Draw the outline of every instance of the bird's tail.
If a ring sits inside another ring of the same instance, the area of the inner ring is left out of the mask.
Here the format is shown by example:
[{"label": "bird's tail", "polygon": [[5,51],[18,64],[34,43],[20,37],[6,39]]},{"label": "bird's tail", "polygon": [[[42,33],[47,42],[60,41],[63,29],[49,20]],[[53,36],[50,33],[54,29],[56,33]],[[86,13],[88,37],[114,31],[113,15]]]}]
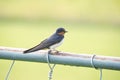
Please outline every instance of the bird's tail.
[{"label": "bird's tail", "polygon": [[31,51],[31,49],[30,49],[23,51],[24,54],[32,52]]},{"label": "bird's tail", "polygon": [[38,45],[34,47],[27,50],[23,51],[24,54],[29,53],[40,50],[41,49],[43,49],[39,47],[41,46]]}]

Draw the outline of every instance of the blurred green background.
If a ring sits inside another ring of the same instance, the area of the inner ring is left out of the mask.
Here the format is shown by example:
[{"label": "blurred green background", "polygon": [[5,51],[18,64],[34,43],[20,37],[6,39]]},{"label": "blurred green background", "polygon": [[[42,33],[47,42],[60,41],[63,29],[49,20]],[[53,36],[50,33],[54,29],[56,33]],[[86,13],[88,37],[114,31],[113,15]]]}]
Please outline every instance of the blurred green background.
[{"label": "blurred green background", "polygon": [[[115,56],[120,57],[120,0],[0,0],[0,46],[12,47],[23,48],[29,48],[34,46],[44,39],[50,35],[59,27],[64,27],[68,32],[65,36],[64,44],[58,48],[58,50],[63,51],[84,54],[82,53],[91,54],[102,55],[111,56]],[[16,61],[16,62],[10,75],[10,79],[8,80],[47,80],[48,78],[48,73],[49,69],[47,64],[31,62]],[[86,80],[99,80],[99,70],[96,70],[92,68],[67,66],[59,65],[58,64],[55,68],[53,76],[53,80],[81,80],[79,79]],[[107,70],[103,70],[103,80],[120,80],[120,73],[119,71]],[[0,60],[0,80],[4,80],[6,74],[11,63],[11,61],[9,60]]]}]

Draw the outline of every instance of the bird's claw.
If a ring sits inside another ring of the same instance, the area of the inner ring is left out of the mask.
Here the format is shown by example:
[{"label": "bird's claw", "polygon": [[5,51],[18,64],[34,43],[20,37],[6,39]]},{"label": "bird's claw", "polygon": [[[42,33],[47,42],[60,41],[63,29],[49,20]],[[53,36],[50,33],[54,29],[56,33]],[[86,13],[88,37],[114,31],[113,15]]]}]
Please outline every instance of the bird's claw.
[{"label": "bird's claw", "polygon": [[54,54],[52,55],[57,54],[61,51],[59,51],[55,50],[51,50],[50,49],[49,54]]}]

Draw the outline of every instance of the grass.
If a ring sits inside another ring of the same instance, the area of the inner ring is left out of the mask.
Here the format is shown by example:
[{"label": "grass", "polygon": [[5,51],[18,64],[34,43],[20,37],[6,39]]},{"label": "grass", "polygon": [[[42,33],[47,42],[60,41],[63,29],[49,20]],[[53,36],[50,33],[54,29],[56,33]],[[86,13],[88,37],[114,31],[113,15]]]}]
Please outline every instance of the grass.
[{"label": "grass", "polygon": [[[0,25],[0,46],[18,47],[23,48],[28,48],[32,47],[37,44],[44,39],[50,35],[55,31],[55,29],[61,26],[64,26],[68,31],[68,32],[65,36],[65,40],[63,45],[58,48],[58,50],[70,52],[81,53],[94,54],[98,55],[117,56],[119,57],[120,55],[120,42],[119,44],[120,38],[120,29],[118,26],[112,25],[92,24],[80,24],[72,23],[46,22],[33,23],[21,22],[1,22]],[[10,80],[41,80],[39,79],[47,80],[48,73],[49,69],[47,65],[48,64],[36,63],[30,62],[16,61],[15,65],[10,76]],[[61,65],[57,65],[54,72],[53,76],[53,80],[55,79],[59,80],[63,79],[64,80],[80,80],[78,79],[87,80],[98,80],[99,78],[99,71],[94,69],[82,67],[65,66]],[[118,71],[107,70],[103,70],[103,79],[106,80],[119,80],[120,78],[119,76],[120,72]],[[5,76],[11,62],[12,61],[6,60],[0,60],[0,65],[1,63],[0,70],[0,80],[3,80]]]},{"label": "grass", "polygon": [[118,0],[107,0],[101,1],[103,0],[98,1],[94,0],[74,0],[76,1],[70,0],[61,0],[53,1],[35,0],[20,0],[22,1],[14,0],[1,0],[0,3],[0,9],[1,13],[0,14],[0,18],[17,18],[32,19],[41,19],[46,18],[58,20],[67,21],[75,21],[96,22],[110,22],[119,24],[120,18],[120,1]]}]

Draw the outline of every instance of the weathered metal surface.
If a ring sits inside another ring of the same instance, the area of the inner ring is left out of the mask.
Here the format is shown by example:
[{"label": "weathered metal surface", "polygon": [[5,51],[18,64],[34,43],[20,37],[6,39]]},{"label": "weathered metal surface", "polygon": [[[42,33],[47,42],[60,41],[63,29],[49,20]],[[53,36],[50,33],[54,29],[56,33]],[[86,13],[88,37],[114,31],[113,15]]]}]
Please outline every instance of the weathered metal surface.
[{"label": "weathered metal surface", "polygon": [[[27,54],[23,54],[22,52],[26,49],[17,48],[1,47],[0,48],[0,59],[16,60],[24,61],[37,62],[47,63],[47,55],[45,55],[49,53],[48,52],[47,50],[43,50]],[[65,65],[77,66],[90,67],[92,68],[91,61],[91,59],[93,55],[83,54],[78,54],[66,52],[60,52],[57,54],[49,54],[50,63],[60,64]],[[96,55],[93,60],[94,64],[95,67],[104,69],[119,70],[120,70],[120,57],[116,57],[104,56],[100,56]]]}]

